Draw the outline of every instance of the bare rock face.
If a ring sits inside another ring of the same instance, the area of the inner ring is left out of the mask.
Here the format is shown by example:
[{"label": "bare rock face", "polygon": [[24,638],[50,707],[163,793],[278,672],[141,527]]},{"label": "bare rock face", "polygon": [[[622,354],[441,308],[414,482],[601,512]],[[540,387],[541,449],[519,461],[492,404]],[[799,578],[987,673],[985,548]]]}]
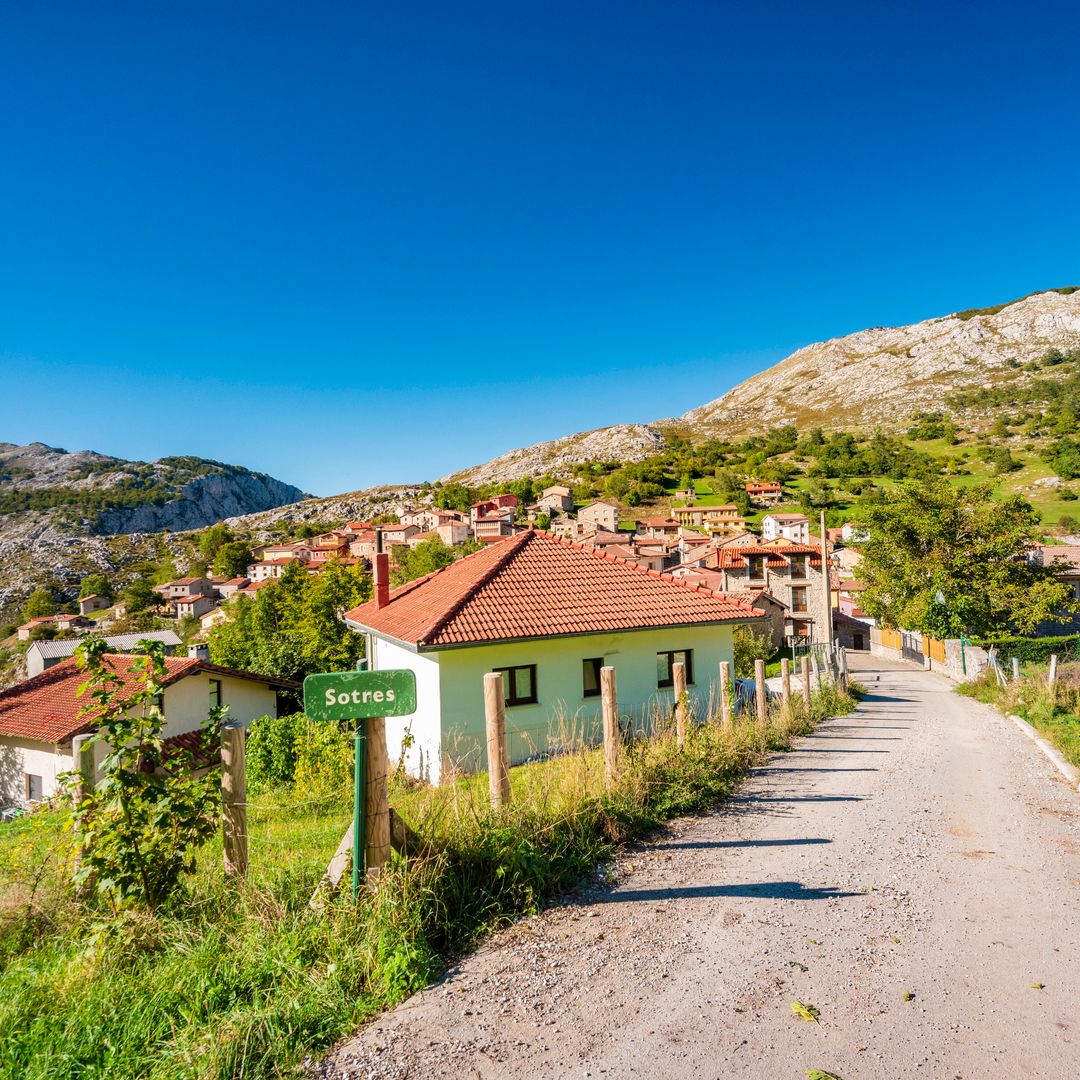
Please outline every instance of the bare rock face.
[{"label": "bare rock face", "polygon": [[1051,349],[1080,347],[1080,291],[1038,293],[997,309],[948,316],[897,328],[875,328],[802,348],[773,367],[749,379],[713,401],[687,412],[681,419],[694,425],[716,426],[736,434],[788,424],[862,428],[903,424],[914,412],[942,409],[943,398],[955,389],[992,384],[1005,375],[1011,360],[1021,364],[1040,359]]},{"label": "bare rock face", "polygon": [[566,436],[508,452],[488,462],[443,478],[443,482],[450,481],[473,485],[494,482],[507,482],[528,476],[563,475],[575,464],[588,460],[639,461],[661,452],[666,444],[663,434],[654,427],[640,424],[624,424]]}]

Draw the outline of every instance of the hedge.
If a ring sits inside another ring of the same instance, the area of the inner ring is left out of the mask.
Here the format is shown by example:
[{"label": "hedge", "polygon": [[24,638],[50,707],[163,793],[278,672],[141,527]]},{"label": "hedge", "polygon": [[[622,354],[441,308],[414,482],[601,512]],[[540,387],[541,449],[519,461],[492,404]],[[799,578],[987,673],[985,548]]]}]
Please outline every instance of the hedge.
[{"label": "hedge", "polygon": [[1000,657],[1010,659],[1014,657],[1024,662],[1047,662],[1053,653],[1063,657],[1068,654],[1080,653],[1080,633],[1055,637],[1029,638],[1016,636],[993,639],[974,639],[974,644],[987,649],[995,647]]}]

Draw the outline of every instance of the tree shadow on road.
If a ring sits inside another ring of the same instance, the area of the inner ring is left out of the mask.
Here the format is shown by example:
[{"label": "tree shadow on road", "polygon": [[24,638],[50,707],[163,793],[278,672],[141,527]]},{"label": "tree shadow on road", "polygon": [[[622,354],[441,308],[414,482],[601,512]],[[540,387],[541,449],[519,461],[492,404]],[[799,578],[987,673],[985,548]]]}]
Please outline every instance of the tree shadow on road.
[{"label": "tree shadow on road", "polygon": [[617,891],[589,897],[588,903],[616,903],[636,901],[656,902],[666,900],[709,898],[751,898],[805,900],[821,900],[862,896],[866,894],[830,888],[810,887],[795,881],[781,881],[663,888]]},{"label": "tree shadow on road", "polygon": [[826,844],[834,842],[829,838],[819,837],[799,837],[801,838],[777,839],[738,840],[711,841],[707,840],[664,843],[650,845],[650,850],[669,849],[745,848],[791,846]]}]

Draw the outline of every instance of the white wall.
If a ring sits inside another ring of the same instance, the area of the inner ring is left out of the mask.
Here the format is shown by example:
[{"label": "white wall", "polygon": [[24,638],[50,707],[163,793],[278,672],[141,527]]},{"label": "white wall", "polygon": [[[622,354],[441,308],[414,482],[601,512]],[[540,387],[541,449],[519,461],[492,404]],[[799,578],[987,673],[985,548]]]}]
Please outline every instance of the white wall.
[{"label": "white wall", "polygon": [[8,736],[0,736],[0,805],[25,804],[25,774],[29,773],[42,777],[43,798],[48,798],[56,792],[56,775],[71,769],[71,756],[59,752],[57,747],[52,744]]},{"label": "white wall", "polygon": [[386,718],[387,747],[392,766],[396,766],[402,755],[406,734],[411,735],[413,743],[405,752],[405,767],[409,773],[439,784],[442,747],[440,735],[440,714],[441,692],[438,660],[430,654],[419,654],[400,645],[372,636],[369,640],[370,665],[373,670],[408,669],[416,674],[417,707],[415,714]]},{"label": "white wall", "polygon": [[722,625],[542,639],[526,642],[442,650],[428,655],[438,656],[442,709],[442,767],[472,771],[486,767],[483,675],[498,667],[537,664],[537,705],[507,707],[507,723],[511,762],[518,763],[542,749],[560,745],[567,737],[600,741],[600,697],[583,697],[582,660],[597,657],[615,668],[620,716],[632,718],[637,727],[648,723],[657,707],[668,713],[674,706],[673,691],[656,687],[657,651],[693,649],[693,685],[688,688],[702,716],[712,700],[718,700],[719,662],[732,660],[732,626]]}]

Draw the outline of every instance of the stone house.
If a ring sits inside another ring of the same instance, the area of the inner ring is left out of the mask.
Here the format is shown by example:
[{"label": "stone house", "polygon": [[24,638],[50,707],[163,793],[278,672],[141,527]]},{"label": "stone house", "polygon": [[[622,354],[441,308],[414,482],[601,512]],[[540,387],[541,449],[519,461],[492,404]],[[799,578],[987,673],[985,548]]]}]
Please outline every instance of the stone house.
[{"label": "stone house", "polygon": [[598,500],[583,507],[577,512],[577,521],[594,526],[597,530],[618,531],[619,515],[618,507],[610,503]]}]

